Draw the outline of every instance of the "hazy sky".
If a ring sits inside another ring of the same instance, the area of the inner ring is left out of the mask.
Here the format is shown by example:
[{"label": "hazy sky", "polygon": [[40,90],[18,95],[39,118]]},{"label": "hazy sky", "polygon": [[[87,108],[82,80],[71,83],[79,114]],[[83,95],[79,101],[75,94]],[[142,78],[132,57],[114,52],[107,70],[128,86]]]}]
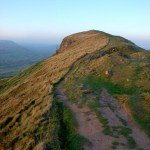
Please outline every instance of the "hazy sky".
[{"label": "hazy sky", "polygon": [[0,0],[0,39],[8,39],[20,41],[43,42],[58,43],[65,36],[76,32],[88,30],[93,29],[101,30],[109,33],[123,36],[129,39],[134,41],[138,44],[145,47],[150,49],[150,0]]}]

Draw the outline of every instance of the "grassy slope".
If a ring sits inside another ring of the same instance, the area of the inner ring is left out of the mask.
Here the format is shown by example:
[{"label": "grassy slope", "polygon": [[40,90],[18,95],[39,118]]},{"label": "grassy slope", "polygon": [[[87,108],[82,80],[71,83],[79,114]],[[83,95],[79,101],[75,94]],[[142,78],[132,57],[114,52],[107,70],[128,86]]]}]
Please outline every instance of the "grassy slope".
[{"label": "grassy slope", "polygon": [[[92,87],[93,82],[101,86],[101,83],[113,93],[118,96],[127,95],[128,99],[133,93],[128,89],[131,89],[133,85],[140,89],[140,95],[144,94],[148,94],[149,84],[145,89],[145,83],[148,82],[148,78],[144,78],[150,69],[145,69],[141,71],[141,69],[137,69],[137,67],[147,68],[148,63],[147,56],[150,55],[143,52],[138,52],[139,48],[134,46],[134,44],[119,38],[118,42],[114,37],[103,33],[94,31],[89,31],[67,37],[63,42],[58,53],[43,62],[32,67],[24,71],[13,78],[1,84],[0,91],[1,96],[0,99],[0,143],[2,147],[20,149],[23,147],[26,149],[33,148],[40,149],[44,146],[48,148],[59,149],[61,145],[61,141],[59,136],[61,127],[58,121],[58,111],[54,100],[53,85],[63,78],[66,73],[70,70],[69,77],[66,81],[66,88],[71,96],[69,97],[76,101],[78,99],[83,96],[86,102],[86,98],[78,86],[79,86],[78,81],[82,82],[82,84],[87,83]],[[145,109],[144,103],[142,101],[142,107],[145,118],[141,118],[147,121],[148,113],[148,109]],[[62,116],[66,118],[66,122],[70,121],[67,116],[72,118],[69,110],[65,110]],[[132,113],[135,113],[138,107],[131,104]],[[74,134],[75,126],[73,125],[67,128]],[[93,97],[93,101],[90,101],[92,105],[97,105],[96,97]],[[105,81],[97,78],[100,74],[106,79]],[[94,80],[90,80],[89,75],[94,75]],[[138,71],[138,76],[135,78],[135,70]],[[116,93],[115,87],[120,91]],[[117,48],[114,53],[113,51],[115,46]],[[116,52],[123,50],[123,53]],[[78,92],[73,93],[74,89]],[[136,50],[136,54],[132,52]],[[99,55],[103,55],[102,59]],[[109,72],[107,76],[105,72]],[[143,127],[146,129],[144,123]],[[143,101],[146,101],[144,97]]]},{"label": "grassy slope", "polygon": [[1,80],[0,93],[1,94],[17,85],[18,84],[20,84],[33,73],[38,69],[41,67],[42,67],[42,62],[43,61],[39,62],[27,69],[21,72],[15,76],[9,79],[6,80],[8,81],[4,80],[6,82],[3,82],[3,80]]},{"label": "grassy slope", "polygon": [[[150,53],[139,49],[138,47],[134,47],[126,46],[124,48],[124,43],[118,42],[117,43],[116,39],[111,37],[113,39],[110,40],[111,46],[109,44],[105,51],[109,52],[109,56],[107,53],[101,57],[101,56],[93,53],[88,56],[83,60],[77,63],[72,70],[67,79],[65,85],[66,93],[71,100],[78,103],[83,103],[88,105],[90,102],[90,106],[95,107],[95,105],[98,105],[97,98],[102,88],[106,88],[110,93],[120,100],[124,107],[127,107],[128,113],[132,115],[136,122],[150,135],[150,108],[149,103],[150,93],[149,95],[150,87],[149,80],[150,80],[149,76],[150,72],[149,67],[149,59]],[[86,87],[95,91],[97,96],[91,98],[88,102],[88,99],[84,93],[87,91],[82,90]],[[118,51],[110,53],[110,49],[115,47]],[[83,102],[78,102],[79,98]],[[76,93],[72,92],[76,89]]]},{"label": "grassy slope", "polygon": [[[2,40],[0,40],[0,78],[10,77],[15,75],[25,68],[26,68],[45,58],[46,58],[51,55],[49,51],[49,53],[45,51],[37,51],[30,48],[28,48],[32,50],[29,50],[23,47],[12,41]],[[55,49],[55,47],[53,45],[52,47],[48,47],[51,49]]]},{"label": "grassy slope", "polygon": [[56,100],[57,102],[56,101],[56,105],[58,112],[57,111],[58,115],[58,118],[60,126],[60,130],[59,135],[61,144],[60,145],[61,149],[79,150],[81,150],[83,149],[83,144],[85,140],[85,139],[76,132],[77,124],[70,109],[68,108],[60,102]]},{"label": "grassy slope", "polygon": [[74,40],[75,42],[73,44],[69,42],[67,48],[63,45],[60,49],[60,52],[39,64],[24,71],[13,78],[3,83],[0,90],[1,94],[0,101],[0,138],[0,146],[9,149],[13,148],[18,149],[22,149],[23,146],[25,150],[26,149],[34,149],[32,148],[41,149],[44,145],[48,148],[59,149],[60,147],[59,138],[59,134],[56,134],[59,132],[60,128],[57,121],[57,109],[55,112],[55,104],[54,97],[52,89],[54,83],[58,82],[68,71],[74,62],[86,55],[86,54],[91,53],[105,46],[108,42],[108,38],[102,33],[98,33],[94,31],[91,31],[80,34],[73,35]]}]

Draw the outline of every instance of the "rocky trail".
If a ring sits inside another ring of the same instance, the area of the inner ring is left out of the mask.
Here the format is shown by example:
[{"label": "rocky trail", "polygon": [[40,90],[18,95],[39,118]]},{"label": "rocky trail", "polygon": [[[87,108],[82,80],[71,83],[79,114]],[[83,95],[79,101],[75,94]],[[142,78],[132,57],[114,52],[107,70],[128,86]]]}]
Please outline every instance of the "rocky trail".
[{"label": "rocky trail", "polygon": [[56,98],[60,101],[64,103],[73,113],[78,125],[77,128],[77,132],[82,136],[86,138],[88,142],[87,141],[84,145],[84,149],[87,150],[107,150],[116,149],[120,150],[137,149],[149,150],[150,148],[150,142],[149,138],[145,135],[143,131],[141,131],[129,117],[124,110],[119,104],[116,99],[114,99],[104,88],[102,91],[100,95],[100,106],[99,111],[102,115],[102,116],[106,118],[108,123],[107,125],[110,129],[110,133],[106,135],[103,131],[104,127],[103,123],[101,123],[95,113],[90,110],[87,106],[81,107],[80,108],[75,104],[68,100],[64,92],[63,87],[63,81],[56,86]]}]

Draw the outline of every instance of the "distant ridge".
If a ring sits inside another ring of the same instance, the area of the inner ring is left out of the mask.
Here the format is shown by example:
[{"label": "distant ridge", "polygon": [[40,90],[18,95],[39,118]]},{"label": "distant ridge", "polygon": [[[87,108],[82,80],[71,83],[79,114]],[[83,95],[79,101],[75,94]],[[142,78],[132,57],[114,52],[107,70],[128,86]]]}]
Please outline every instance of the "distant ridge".
[{"label": "distant ridge", "polygon": [[51,47],[49,47],[49,52],[42,50],[41,51],[29,49],[20,45],[13,41],[7,40],[0,40],[0,78],[3,77],[7,77],[15,75],[16,73],[25,68],[29,66],[42,59],[46,58],[51,55],[50,51]]}]

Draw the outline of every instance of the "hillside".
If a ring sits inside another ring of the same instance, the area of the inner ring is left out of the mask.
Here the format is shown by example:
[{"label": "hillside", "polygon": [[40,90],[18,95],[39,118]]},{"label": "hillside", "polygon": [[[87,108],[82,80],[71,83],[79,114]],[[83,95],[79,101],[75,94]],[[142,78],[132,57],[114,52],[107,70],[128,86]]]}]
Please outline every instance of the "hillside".
[{"label": "hillside", "polygon": [[111,35],[103,32],[92,30],[71,35],[65,38],[56,53],[56,54],[32,66],[10,79],[0,80],[0,149],[27,149],[25,150],[34,149],[34,150],[55,149],[92,149],[96,150],[100,148],[103,149],[144,149],[148,150],[150,143],[149,134],[150,136],[150,107],[149,103],[150,97],[150,53],[132,43],[132,42],[121,37]]},{"label": "hillside", "polygon": [[[12,76],[19,72],[21,70],[45,58],[46,58],[52,54],[47,52],[46,52],[43,50],[38,51],[34,50],[31,49],[31,50],[24,47],[12,41],[6,40],[0,40],[0,78],[3,77],[7,77]],[[51,49],[51,47],[48,48]],[[53,46],[52,48],[54,48]]]}]

